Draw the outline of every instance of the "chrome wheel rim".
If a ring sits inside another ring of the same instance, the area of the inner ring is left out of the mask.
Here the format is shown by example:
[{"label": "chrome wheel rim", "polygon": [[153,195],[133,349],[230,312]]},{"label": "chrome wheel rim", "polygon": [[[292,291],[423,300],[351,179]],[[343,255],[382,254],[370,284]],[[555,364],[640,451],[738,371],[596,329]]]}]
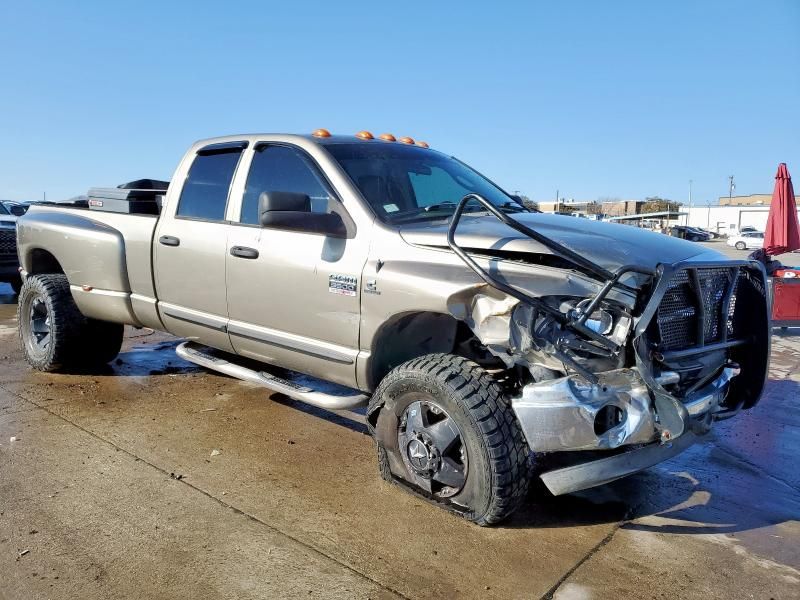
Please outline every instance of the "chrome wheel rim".
[{"label": "chrome wheel rim", "polygon": [[468,465],[467,454],[462,434],[458,426],[449,414],[430,397],[423,394],[414,394],[412,401],[406,408],[401,416],[398,431],[398,447],[405,466],[417,485],[427,492],[440,497],[449,497],[458,493],[465,485],[468,473]]},{"label": "chrome wheel rim", "polygon": [[42,353],[46,352],[52,340],[51,329],[51,319],[49,311],[45,302],[42,298],[36,298],[31,302],[29,319],[30,327],[30,342],[32,346],[38,353]]}]

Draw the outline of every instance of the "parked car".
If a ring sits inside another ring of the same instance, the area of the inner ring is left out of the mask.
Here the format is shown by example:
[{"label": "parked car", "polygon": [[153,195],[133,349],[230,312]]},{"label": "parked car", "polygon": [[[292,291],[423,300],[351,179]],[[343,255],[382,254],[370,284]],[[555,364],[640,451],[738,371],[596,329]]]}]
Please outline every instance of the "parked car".
[{"label": "parked car", "polygon": [[702,232],[709,235],[711,240],[712,239],[716,239],[721,237],[721,235],[717,232],[704,228],[695,228]]},{"label": "parked car", "polygon": [[18,217],[24,215],[27,211],[31,204],[31,202],[21,202],[5,200],[0,202],[9,214]]},{"label": "parked car", "polygon": [[[519,507],[534,473],[556,495],[600,485],[664,461],[696,442],[717,421],[754,406],[760,398],[768,366],[770,332],[764,267],[756,261],[730,259],[711,249],[633,227],[528,211],[500,188],[458,160],[406,138],[332,135],[322,129],[311,135],[239,135],[199,141],[187,151],[166,190],[91,189],[86,207],[34,205],[19,222],[19,251],[25,274],[18,312],[22,348],[29,365],[43,371],[65,371],[112,361],[120,349],[124,324],[165,330],[187,340],[176,351],[185,359],[331,411],[366,406],[366,424],[376,443],[380,476],[480,525],[498,523]],[[561,463],[534,472],[532,459],[559,452]]]},{"label": "parked car", "polygon": [[741,235],[748,233],[759,232],[760,230],[754,226],[749,225],[745,225],[740,228],[737,224],[729,224],[726,234],[729,237],[733,237]]},{"label": "parked car", "polygon": [[732,236],[727,239],[727,245],[732,246],[740,250],[763,248],[764,234],[763,232],[752,231],[754,232],[747,232],[736,236]]},{"label": "parked car", "polygon": [[670,228],[670,235],[676,237],[694,242],[705,241],[709,241],[712,237],[712,235],[699,229],[692,227],[678,225]]},{"label": "parked car", "polygon": [[8,201],[0,201],[0,282],[8,282],[17,294],[21,288],[22,282],[19,272],[19,262],[17,254],[16,233],[16,222],[18,218],[16,213],[25,212],[15,208],[17,204]]}]

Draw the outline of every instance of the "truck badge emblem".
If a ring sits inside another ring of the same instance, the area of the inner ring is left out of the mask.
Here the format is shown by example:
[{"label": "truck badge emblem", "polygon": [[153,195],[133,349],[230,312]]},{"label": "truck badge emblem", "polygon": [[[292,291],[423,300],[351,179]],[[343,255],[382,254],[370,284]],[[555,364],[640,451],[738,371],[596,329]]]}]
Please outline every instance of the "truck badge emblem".
[{"label": "truck badge emblem", "polygon": [[329,292],[334,294],[355,297],[357,294],[357,277],[341,274],[331,274],[329,277]]}]

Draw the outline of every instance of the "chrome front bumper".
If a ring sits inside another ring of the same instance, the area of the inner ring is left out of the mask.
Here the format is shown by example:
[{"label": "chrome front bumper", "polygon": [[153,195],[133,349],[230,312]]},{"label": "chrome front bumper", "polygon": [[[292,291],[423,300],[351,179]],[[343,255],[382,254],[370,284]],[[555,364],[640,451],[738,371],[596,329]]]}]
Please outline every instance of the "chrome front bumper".
[{"label": "chrome front bumper", "polygon": [[673,457],[680,453],[701,439],[690,431],[686,431],[683,435],[665,444],[654,443],[641,448],[602,458],[569,466],[544,473],[539,476],[553,495],[561,495],[605,484],[648,468]]},{"label": "chrome front bumper", "polygon": [[[541,478],[551,491],[557,495],[601,485],[647,468],[675,455],[696,441],[709,427],[714,413],[719,412],[731,379],[740,373],[738,367],[729,366],[713,381],[687,397],[683,403],[684,434],[669,441],[662,433],[649,391],[637,369],[622,369],[599,374],[599,384],[593,385],[578,375],[526,385],[520,396],[512,399],[512,407],[521,425],[532,452],[557,452],[587,450],[609,450],[626,446],[638,445],[642,447],[542,474]],[[677,373],[663,373],[656,381],[660,386],[677,382]],[[608,410],[614,410],[615,418],[612,423],[607,420]]]},{"label": "chrome front bumper", "polygon": [[[521,425],[531,450],[535,452],[548,452],[614,449],[625,445],[644,444],[661,439],[657,415],[647,386],[636,368],[616,370],[598,374],[599,383],[594,386],[579,375],[574,375],[527,385],[520,396],[512,399],[512,407]],[[725,396],[728,384],[740,371],[735,367],[726,367],[716,379],[685,399],[683,405],[689,419],[701,419],[717,410]],[[665,373],[657,379],[659,384],[667,385],[677,381],[677,373]],[[616,414],[615,423],[609,425],[607,419],[610,409]],[[695,429],[687,422],[684,430]]]}]

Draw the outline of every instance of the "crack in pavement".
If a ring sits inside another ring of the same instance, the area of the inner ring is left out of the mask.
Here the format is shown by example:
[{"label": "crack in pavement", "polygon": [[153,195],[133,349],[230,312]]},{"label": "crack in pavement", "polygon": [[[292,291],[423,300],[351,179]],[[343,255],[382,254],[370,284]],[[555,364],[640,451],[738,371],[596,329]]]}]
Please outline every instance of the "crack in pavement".
[{"label": "crack in pavement", "polygon": [[[375,579],[333,556],[289,533],[278,528],[247,512],[242,510],[207,491],[189,482],[184,478],[179,479],[171,478],[178,482],[216,502],[220,505],[261,525],[318,555],[330,560],[356,575],[401,598],[410,599],[405,594]],[[32,404],[37,408],[73,426],[101,442],[110,446],[161,473],[170,478],[170,472],[143,458],[131,451],[63,416],[50,410],[47,405],[43,405],[10,390],[0,383],[0,390],[19,399]]]},{"label": "crack in pavement", "polygon": [[604,538],[593,547],[565,573],[539,600],[552,600],[555,594],[558,590],[581,566],[598,552],[612,540],[617,531],[621,528],[628,522],[626,518],[618,523]]}]

